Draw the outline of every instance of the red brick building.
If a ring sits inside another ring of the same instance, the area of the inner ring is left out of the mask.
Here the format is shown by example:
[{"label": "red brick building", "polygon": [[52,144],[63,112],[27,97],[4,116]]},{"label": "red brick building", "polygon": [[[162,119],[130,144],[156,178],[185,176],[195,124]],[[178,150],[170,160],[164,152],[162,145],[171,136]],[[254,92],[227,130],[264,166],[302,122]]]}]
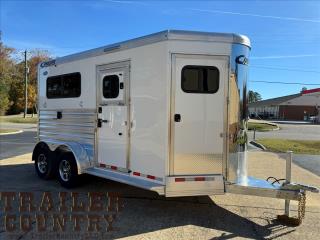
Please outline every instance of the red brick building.
[{"label": "red brick building", "polygon": [[266,119],[279,119],[283,120],[306,121],[316,121],[320,122],[320,87],[315,89],[305,90],[300,93],[281,97],[259,101],[254,103],[249,103],[249,112],[251,117],[258,117]]}]

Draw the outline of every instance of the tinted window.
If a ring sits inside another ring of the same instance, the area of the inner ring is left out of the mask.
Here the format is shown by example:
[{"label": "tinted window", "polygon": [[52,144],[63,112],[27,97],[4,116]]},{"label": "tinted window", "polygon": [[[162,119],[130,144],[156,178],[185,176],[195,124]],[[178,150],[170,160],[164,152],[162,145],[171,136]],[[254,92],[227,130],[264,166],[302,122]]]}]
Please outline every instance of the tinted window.
[{"label": "tinted window", "polygon": [[103,94],[104,98],[117,98],[119,94],[119,79],[118,75],[108,75],[103,78]]},{"label": "tinted window", "polygon": [[216,67],[206,66],[186,66],[182,68],[181,79],[181,86],[183,91],[189,93],[214,93],[218,91],[219,87],[219,71]]},{"label": "tinted window", "polygon": [[81,74],[79,73],[70,73],[72,74],[67,74],[49,77],[47,79],[47,98],[72,98],[79,97],[81,94]]}]

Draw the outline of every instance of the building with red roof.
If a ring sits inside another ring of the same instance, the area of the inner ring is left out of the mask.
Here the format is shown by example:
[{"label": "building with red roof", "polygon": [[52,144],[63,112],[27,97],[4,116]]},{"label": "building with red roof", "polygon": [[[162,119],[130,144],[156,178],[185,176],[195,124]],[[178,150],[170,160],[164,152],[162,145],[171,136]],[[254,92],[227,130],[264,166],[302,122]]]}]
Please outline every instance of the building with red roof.
[{"label": "building with red roof", "polygon": [[260,101],[249,104],[249,112],[251,117],[259,117],[265,119],[278,119],[283,120],[306,121],[316,121],[320,122],[320,88],[316,88],[314,89],[304,90],[299,93],[291,95],[274,98]]}]

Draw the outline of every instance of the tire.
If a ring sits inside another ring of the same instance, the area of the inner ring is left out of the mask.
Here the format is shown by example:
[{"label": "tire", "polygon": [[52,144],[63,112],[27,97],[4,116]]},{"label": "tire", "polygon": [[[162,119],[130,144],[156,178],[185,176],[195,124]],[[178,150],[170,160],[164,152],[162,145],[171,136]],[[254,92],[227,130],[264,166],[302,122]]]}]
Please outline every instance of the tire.
[{"label": "tire", "polygon": [[59,157],[58,165],[57,170],[57,176],[60,183],[63,187],[68,188],[72,188],[77,186],[79,182],[79,177],[77,169],[77,165],[74,157],[72,153],[70,152],[62,152]]},{"label": "tire", "polygon": [[44,145],[37,148],[34,153],[34,158],[35,170],[39,178],[46,180],[51,179],[53,178],[56,172],[55,168],[54,153],[50,151],[48,147]]}]

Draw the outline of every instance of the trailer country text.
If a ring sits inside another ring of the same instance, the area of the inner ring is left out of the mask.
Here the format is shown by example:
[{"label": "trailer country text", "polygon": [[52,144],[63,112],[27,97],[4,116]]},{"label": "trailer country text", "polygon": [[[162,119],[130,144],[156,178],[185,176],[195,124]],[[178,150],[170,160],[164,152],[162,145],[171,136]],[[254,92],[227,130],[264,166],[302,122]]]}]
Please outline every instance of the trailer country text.
[{"label": "trailer country text", "polygon": [[41,194],[36,194],[32,192],[0,192],[3,209],[3,220],[6,233],[28,232],[36,228],[37,232],[42,233],[49,230],[52,232],[66,232],[67,228],[77,232],[82,231],[94,232],[95,231],[101,231],[108,232],[113,230],[113,224],[119,211],[123,208],[123,204],[119,194],[112,192],[89,192],[87,195],[74,192],[69,193],[65,192],[54,193],[48,192],[44,192]]}]

